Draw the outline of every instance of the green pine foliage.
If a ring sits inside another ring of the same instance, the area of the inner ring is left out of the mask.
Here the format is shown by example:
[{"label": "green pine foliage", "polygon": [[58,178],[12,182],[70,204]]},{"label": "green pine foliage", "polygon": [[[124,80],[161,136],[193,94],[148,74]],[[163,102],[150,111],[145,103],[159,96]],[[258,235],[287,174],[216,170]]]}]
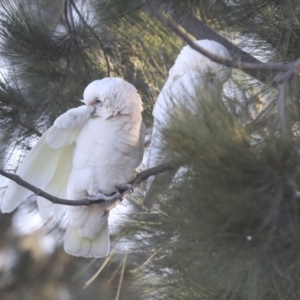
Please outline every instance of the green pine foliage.
[{"label": "green pine foliage", "polygon": [[[132,215],[134,219],[148,221],[139,225],[139,231],[146,233],[144,242],[151,250],[148,255],[157,252],[145,272],[158,272],[162,280],[169,282],[170,286],[162,288],[162,299],[297,299],[299,294],[299,249],[300,241],[298,230],[300,225],[299,212],[300,164],[298,131],[294,131],[290,140],[283,139],[277,128],[277,114],[268,120],[269,126],[260,127],[252,120],[241,122],[239,116],[219,99],[201,99],[197,113],[193,116],[187,111],[175,119],[165,134],[168,148],[179,160],[183,166],[171,189],[160,203],[158,210],[149,213]],[[298,124],[297,118],[291,123]]]}]

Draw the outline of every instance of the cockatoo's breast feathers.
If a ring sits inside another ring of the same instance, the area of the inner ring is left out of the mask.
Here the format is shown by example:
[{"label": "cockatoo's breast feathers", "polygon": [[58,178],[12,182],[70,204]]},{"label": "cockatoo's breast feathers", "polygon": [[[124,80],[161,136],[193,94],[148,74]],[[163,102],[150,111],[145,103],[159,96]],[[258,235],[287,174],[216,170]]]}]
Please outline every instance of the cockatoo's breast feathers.
[{"label": "cockatoo's breast feathers", "polygon": [[[170,71],[170,76],[180,76],[189,71],[195,71],[212,78],[213,80],[217,80],[221,83],[226,82],[229,78],[231,74],[231,69],[225,66],[216,63],[212,61],[189,46],[185,46],[180,53],[177,58],[174,65]],[[228,51],[224,46],[217,42],[210,40],[199,40],[194,43],[214,54],[224,58],[225,59],[232,59]]]},{"label": "cockatoo's breast feathers", "polygon": [[119,114],[133,114],[139,113],[143,110],[142,106],[142,102],[140,97],[135,87],[131,84],[120,78],[114,77],[110,77],[99,80],[94,81],[87,86],[84,92],[83,98],[86,105],[90,105],[96,108],[94,115],[102,117],[106,119]]}]

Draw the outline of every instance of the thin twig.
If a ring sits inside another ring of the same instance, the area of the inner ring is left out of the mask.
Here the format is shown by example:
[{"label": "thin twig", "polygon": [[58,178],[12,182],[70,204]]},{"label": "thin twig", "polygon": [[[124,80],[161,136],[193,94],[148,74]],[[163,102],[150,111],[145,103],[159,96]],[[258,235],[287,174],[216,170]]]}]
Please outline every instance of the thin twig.
[{"label": "thin twig", "polygon": [[144,263],[137,268],[136,269],[130,270],[130,273],[135,273],[141,269],[152,260],[152,258],[162,249],[159,249],[153,253]]},{"label": "thin twig", "polygon": [[72,5],[80,19],[83,23],[89,30],[93,35],[98,42],[103,52],[107,67],[107,75],[108,77],[112,76],[110,74],[111,71],[109,62],[107,54],[104,48],[104,45],[101,40],[95,32],[89,25],[85,20],[81,14],[79,10],[73,0],[70,0]]},{"label": "thin twig", "polygon": [[117,294],[115,300],[119,300],[120,293],[123,280],[124,276],[125,269],[127,256],[127,251],[124,256],[122,267],[120,278],[120,279],[118,287]]},{"label": "thin twig", "polygon": [[165,18],[150,2],[149,0],[143,0],[143,2],[146,7],[153,16],[168,27],[170,29],[179,37],[184,41],[192,48],[213,61],[222,65],[233,68],[244,70],[262,70],[277,71],[286,72],[284,75],[290,79],[295,74],[299,73],[300,65],[300,58],[293,62],[279,64],[257,63],[249,63],[241,61],[241,59],[234,60],[230,59],[225,59],[221,57],[210,52],[198,45],[191,39],[173,22],[169,19]]},{"label": "thin twig", "polygon": [[73,35],[75,42],[76,40],[76,31],[73,15],[72,8],[72,4],[70,0],[67,0],[68,14],[69,18],[69,22],[71,29],[71,34]]},{"label": "thin twig", "polygon": [[78,200],[62,199],[49,194],[35,186],[24,180],[19,176],[15,174],[9,173],[0,168],[1,175],[12,180],[21,186],[31,191],[37,195],[42,197],[50,201],[55,204],[58,204],[72,206],[89,206],[109,201],[113,201],[113,207],[107,207],[103,214],[107,214],[111,209],[117,205],[126,197],[133,193],[135,187],[140,183],[150,177],[166,171],[172,169],[172,166],[168,164],[162,164],[152,168],[143,171],[137,174],[134,180],[129,183],[132,184],[132,189],[127,190],[120,194],[116,193],[109,195],[104,198],[100,198],[95,200],[84,199]]},{"label": "thin twig", "polygon": [[66,24],[68,33],[71,33],[72,31],[71,25],[69,21],[68,6],[68,2],[70,1],[66,0],[64,2],[64,17]]},{"label": "thin twig", "polygon": [[65,50],[67,54],[67,59],[65,71],[65,75],[63,81],[64,84],[65,82],[70,69],[71,55],[75,50],[77,43],[76,32],[75,25],[73,17],[72,9],[70,0],[65,0],[64,3],[64,16],[67,27],[67,30],[71,40],[67,45],[66,50]]},{"label": "thin twig", "polygon": [[279,82],[281,83],[277,83],[278,94],[277,103],[278,116],[279,124],[283,137],[285,138],[288,136],[288,132],[287,115],[286,103],[285,103],[288,90],[288,83],[286,82]]},{"label": "thin twig", "polygon": [[76,281],[79,278],[84,274],[87,274],[87,270],[93,265],[94,265],[97,260],[97,258],[93,258],[90,262],[84,265],[84,266],[80,268],[80,270],[71,277],[72,282]]},{"label": "thin twig", "polygon": [[81,52],[83,51],[80,52],[81,56],[86,72],[86,84],[91,81],[91,77],[89,72],[88,65],[85,58],[83,53]]},{"label": "thin twig", "polygon": [[84,286],[83,289],[86,289],[97,277],[102,271],[106,265],[107,265],[115,251],[115,249],[113,249],[98,270],[88,281],[86,281]]}]

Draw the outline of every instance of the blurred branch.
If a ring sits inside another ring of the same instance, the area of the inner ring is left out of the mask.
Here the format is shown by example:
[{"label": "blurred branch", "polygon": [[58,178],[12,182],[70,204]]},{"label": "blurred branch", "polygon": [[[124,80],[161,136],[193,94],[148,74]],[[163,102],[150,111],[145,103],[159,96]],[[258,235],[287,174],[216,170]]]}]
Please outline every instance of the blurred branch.
[{"label": "blurred branch", "polygon": [[278,96],[277,101],[278,119],[281,132],[284,138],[286,138],[288,135],[288,127],[287,118],[286,99],[288,92],[288,83],[286,82],[279,82],[281,83],[277,83]]},{"label": "blurred branch", "polygon": [[84,286],[83,289],[86,289],[93,281],[94,283],[94,281],[102,271],[111,259],[116,249],[115,247],[110,253],[109,255],[102,264],[96,273],[87,281],[86,281]]},{"label": "blurred branch", "polygon": [[288,94],[288,89],[289,85],[288,84],[291,79],[294,75],[295,74],[299,74],[300,72],[300,58],[299,58],[291,65],[290,69],[277,75],[272,82],[276,84],[278,93],[277,100],[278,119],[281,132],[284,138],[287,138],[288,134],[288,124],[287,115],[286,102],[286,98]]},{"label": "blurred branch", "polygon": [[123,262],[122,264],[122,268],[121,272],[120,279],[118,287],[117,294],[115,300],[119,300],[121,288],[122,286],[124,275],[126,265],[127,253],[127,251],[124,256]]},{"label": "blurred branch", "polygon": [[71,25],[69,21],[68,5],[69,0],[65,0],[64,3],[64,14],[65,20],[67,27],[68,32],[71,33],[72,31]]},{"label": "blurred branch", "polygon": [[0,174],[5,177],[10,179],[18,184],[23,187],[31,191],[37,195],[42,197],[52,202],[52,203],[65,205],[72,206],[89,206],[93,204],[97,204],[109,201],[113,202],[110,206],[106,208],[103,215],[107,214],[111,210],[117,205],[125,198],[132,194],[134,190],[140,183],[144,181],[150,177],[166,171],[172,169],[172,166],[168,164],[162,164],[157,166],[143,171],[137,174],[134,180],[132,180],[129,184],[133,187],[126,190],[121,193],[116,192],[110,195],[104,195],[104,197],[98,199],[92,200],[84,198],[85,199],[78,200],[62,199],[49,194],[35,186],[24,180],[19,176],[15,174],[9,173],[0,168]]},{"label": "blurred branch", "polygon": [[66,79],[70,69],[71,53],[73,52],[77,43],[76,33],[71,6],[70,0],[64,0],[64,17],[68,33],[71,39],[71,41],[67,46],[67,50],[66,48],[67,54],[67,61],[65,73],[66,75],[63,82],[65,82]]},{"label": "blurred branch", "polygon": [[88,29],[92,34],[98,42],[103,52],[107,67],[107,75],[108,77],[112,76],[110,74],[111,71],[109,62],[107,54],[104,48],[104,45],[101,40],[96,33],[92,28],[85,20],[77,7],[73,0],[69,0],[71,4],[76,12],[78,16],[82,22]]},{"label": "blurred branch", "polygon": [[76,31],[73,15],[72,9],[72,5],[71,0],[67,0],[67,7],[69,19],[69,23],[71,28],[71,34],[74,35],[74,39],[76,40]]}]

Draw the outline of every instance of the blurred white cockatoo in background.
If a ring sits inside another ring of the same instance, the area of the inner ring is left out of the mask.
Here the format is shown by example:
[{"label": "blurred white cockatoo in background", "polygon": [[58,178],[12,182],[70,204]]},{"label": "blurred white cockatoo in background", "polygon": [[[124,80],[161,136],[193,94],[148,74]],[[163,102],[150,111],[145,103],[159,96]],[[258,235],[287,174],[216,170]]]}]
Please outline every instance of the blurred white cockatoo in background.
[{"label": "blurred white cockatoo in background", "polygon": [[[163,130],[168,126],[169,122],[172,118],[177,118],[179,109],[188,109],[193,115],[197,110],[197,102],[206,97],[222,99],[223,84],[228,80],[231,74],[231,69],[222,65],[216,63],[193,49],[189,46],[184,46],[177,58],[173,66],[170,70],[168,79],[159,95],[154,107],[153,112],[154,121],[150,146],[147,152],[147,160],[145,164],[146,168],[154,167],[162,163],[169,163],[173,160],[169,153],[164,152],[165,137],[163,135]],[[144,201],[144,206],[150,208],[155,201],[158,194],[162,192],[168,187],[177,171],[175,169],[149,178],[146,184],[146,193]],[[219,43],[209,40],[200,40],[195,43],[212,53],[229,60],[231,57],[227,49]]]},{"label": "blurred white cockatoo in background", "polygon": [[[85,88],[83,100],[85,105],[71,109],[57,118],[51,128],[46,132],[32,149],[19,168],[17,173],[20,177],[41,189],[57,197],[75,200],[100,193],[113,194],[117,185],[127,183],[133,178],[135,170],[142,160],[143,152],[145,128],[142,122],[142,102],[134,86],[120,78],[105,78],[91,83]],[[67,229],[64,240],[64,248],[67,253],[77,256],[90,257],[103,257],[109,253],[110,245],[108,226],[108,215],[102,217],[106,203],[92,205],[88,207],[84,206],[66,206],[54,204],[38,196],[38,205],[41,216],[46,218],[55,217],[60,217],[65,210],[68,221]],[[13,211],[26,197],[33,193],[11,181],[2,201],[1,212],[6,213]]]}]

